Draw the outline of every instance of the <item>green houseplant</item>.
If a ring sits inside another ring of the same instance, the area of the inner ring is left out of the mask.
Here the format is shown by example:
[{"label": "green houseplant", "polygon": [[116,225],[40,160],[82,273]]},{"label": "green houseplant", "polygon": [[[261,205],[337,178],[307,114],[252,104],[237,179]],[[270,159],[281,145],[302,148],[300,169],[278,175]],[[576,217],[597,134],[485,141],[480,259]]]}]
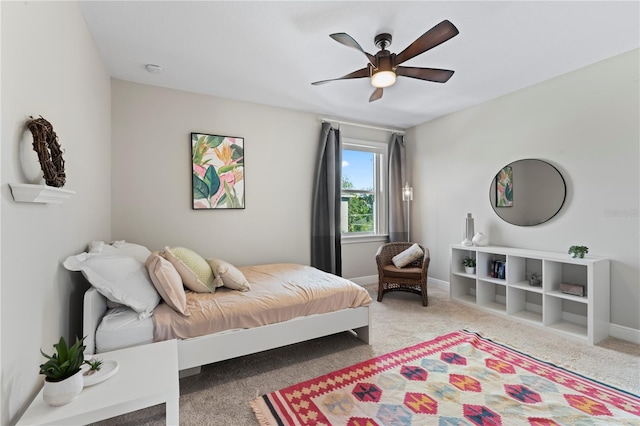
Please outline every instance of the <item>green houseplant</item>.
[{"label": "green houseplant", "polygon": [[48,404],[55,406],[63,405],[75,399],[82,389],[84,384],[81,367],[84,362],[84,338],[80,339],[76,338],[75,343],[69,348],[63,336],[58,343],[54,345],[55,351],[52,355],[48,355],[41,350],[41,354],[48,360],[40,366],[40,374],[45,375],[45,383],[43,391],[43,397]]},{"label": "green houseplant", "polygon": [[468,256],[467,255],[464,259],[463,257],[462,263],[465,268],[465,272],[470,274],[474,274],[475,272],[476,263],[476,259],[472,257]]},{"label": "green houseplant", "polygon": [[584,258],[584,255],[589,252],[588,251],[588,247],[584,246],[580,246],[574,245],[569,248],[568,253],[574,258]]},{"label": "green houseplant", "polygon": [[473,258],[469,256],[468,256],[464,258],[462,262],[464,267],[475,267],[476,265],[476,260]]}]

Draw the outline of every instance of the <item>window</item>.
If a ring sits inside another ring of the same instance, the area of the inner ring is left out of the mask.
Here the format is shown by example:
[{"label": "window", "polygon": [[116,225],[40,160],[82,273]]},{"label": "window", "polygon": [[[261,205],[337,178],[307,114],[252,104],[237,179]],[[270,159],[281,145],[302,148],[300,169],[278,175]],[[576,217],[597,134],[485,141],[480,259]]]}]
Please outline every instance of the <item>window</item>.
[{"label": "window", "polygon": [[387,154],[387,144],[344,138],[342,150],[341,232],[345,235],[356,236],[387,234],[386,220],[387,200],[386,194]]}]

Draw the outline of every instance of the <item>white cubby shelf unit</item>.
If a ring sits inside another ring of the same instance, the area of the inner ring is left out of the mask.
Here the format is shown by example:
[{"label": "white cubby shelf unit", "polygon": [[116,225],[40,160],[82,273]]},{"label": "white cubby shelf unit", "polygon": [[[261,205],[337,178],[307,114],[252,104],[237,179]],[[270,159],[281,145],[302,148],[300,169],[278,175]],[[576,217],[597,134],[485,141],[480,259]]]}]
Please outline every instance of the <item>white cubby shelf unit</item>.
[{"label": "white cubby shelf unit", "polygon": [[[569,254],[562,253],[493,246],[473,246],[451,245],[450,294],[452,300],[471,305],[531,324],[543,327],[578,338],[592,345],[607,337],[610,329],[610,266],[609,259],[587,255],[583,258],[571,258]],[[581,284],[586,288],[586,296],[577,296],[560,292],[561,283]],[[492,261],[505,262],[504,278],[491,277],[490,268]],[[476,259],[475,274],[466,274],[462,261],[467,255]],[[540,286],[532,286],[528,280],[533,272],[540,277],[542,282]]]}]

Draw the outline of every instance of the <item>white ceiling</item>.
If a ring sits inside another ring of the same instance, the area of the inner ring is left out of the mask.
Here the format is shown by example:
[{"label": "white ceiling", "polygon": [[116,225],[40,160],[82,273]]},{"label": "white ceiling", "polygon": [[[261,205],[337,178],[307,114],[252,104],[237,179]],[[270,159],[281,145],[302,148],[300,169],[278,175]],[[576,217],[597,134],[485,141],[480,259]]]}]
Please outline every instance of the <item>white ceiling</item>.
[{"label": "white ceiling", "polygon": [[[526,1],[446,1],[364,1],[342,2],[229,1],[163,2],[85,1],[82,7],[87,23],[111,76],[119,79],[315,113],[327,117],[404,129],[452,112],[469,107],[633,49],[640,47],[640,3],[636,1],[613,2],[609,1]],[[373,90],[368,78],[333,82],[313,87],[310,82],[338,77],[366,66],[365,55],[330,39],[329,33],[348,32],[368,53],[375,54],[374,36],[382,32],[391,32],[394,41],[388,50],[398,53],[426,31],[444,19],[450,20],[460,31],[459,35],[403,65],[452,69],[455,73],[448,83],[441,84],[400,77],[395,85],[385,90],[383,98],[371,103],[367,102]],[[144,66],[150,63],[162,66],[165,71],[160,75],[148,73]]]}]

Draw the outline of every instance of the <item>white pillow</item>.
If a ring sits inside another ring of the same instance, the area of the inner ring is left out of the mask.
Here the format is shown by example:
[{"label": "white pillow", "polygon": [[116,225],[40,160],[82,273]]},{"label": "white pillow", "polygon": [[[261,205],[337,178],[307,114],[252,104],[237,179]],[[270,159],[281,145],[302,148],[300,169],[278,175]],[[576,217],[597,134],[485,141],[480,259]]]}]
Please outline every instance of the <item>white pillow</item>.
[{"label": "white pillow", "polygon": [[165,247],[165,251],[161,255],[172,263],[180,275],[185,286],[192,291],[202,293],[211,293],[215,292],[214,275],[208,263],[199,255],[193,251],[183,247]]},{"label": "white pillow", "polygon": [[399,268],[405,267],[417,259],[423,256],[423,251],[416,242],[407,249],[392,258],[392,261],[395,266]]},{"label": "white pillow", "polygon": [[94,254],[128,256],[133,257],[144,264],[151,252],[147,247],[132,243],[126,242],[123,240],[118,241],[114,241],[110,244],[105,243],[104,241],[92,241],[88,247],[88,252]]},{"label": "white pillow", "polygon": [[150,316],[160,301],[160,297],[154,286],[144,265],[134,258],[129,256],[118,256],[114,255],[82,253],[78,255],[68,257],[63,263],[65,268],[72,271],[81,271],[87,280],[104,296],[111,301],[127,305],[137,312],[140,319]]},{"label": "white pillow", "polygon": [[251,289],[249,284],[242,272],[232,265],[225,261],[217,259],[207,259],[207,261],[216,278],[222,280],[224,286],[231,289],[242,291],[248,291]]},{"label": "white pillow", "polygon": [[150,278],[159,294],[166,304],[176,311],[186,316],[190,316],[190,313],[186,312],[187,301],[182,279],[173,264],[158,254],[158,252],[153,252],[148,258],[145,265],[149,273]]}]

